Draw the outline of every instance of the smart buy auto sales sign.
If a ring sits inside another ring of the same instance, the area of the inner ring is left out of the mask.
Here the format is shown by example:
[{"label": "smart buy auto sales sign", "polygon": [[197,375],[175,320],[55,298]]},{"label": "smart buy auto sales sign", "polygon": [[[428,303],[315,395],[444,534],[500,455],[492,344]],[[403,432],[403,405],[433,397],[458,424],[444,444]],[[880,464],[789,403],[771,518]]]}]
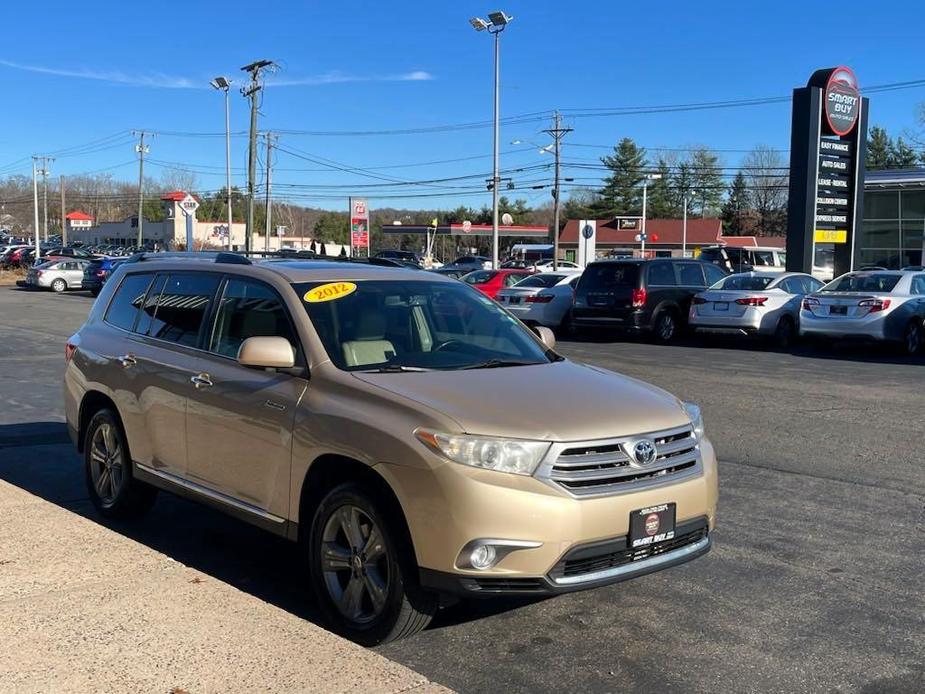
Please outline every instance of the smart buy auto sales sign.
[{"label": "smart buy auto sales sign", "polygon": [[852,70],[845,67],[840,67],[832,70],[824,89],[824,111],[826,123],[830,134],[840,136],[848,135],[854,129],[859,117],[861,100],[856,78]]}]

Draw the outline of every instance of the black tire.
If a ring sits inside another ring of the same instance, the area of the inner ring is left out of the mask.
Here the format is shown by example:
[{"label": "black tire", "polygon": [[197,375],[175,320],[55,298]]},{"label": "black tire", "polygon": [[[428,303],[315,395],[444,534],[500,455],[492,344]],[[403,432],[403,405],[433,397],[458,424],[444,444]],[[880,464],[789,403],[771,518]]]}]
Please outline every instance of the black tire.
[{"label": "black tire", "polygon": [[84,440],[85,478],[91,502],[104,517],[115,519],[137,518],[148,511],[156,498],[157,489],[135,479],[132,471],[131,456],[121,422],[116,414],[110,409],[102,409],[94,414],[87,427]]},{"label": "black tire", "polygon": [[775,329],[773,340],[775,346],[780,349],[788,349],[794,344],[796,337],[796,324],[792,317],[788,315],[784,315],[780,319]]},{"label": "black tire", "polygon": [[54,280],[51,284],[51,289],[56,293],[62,293],[67,290],[67,285],[65,280],[59,278]]},{"label": "black tire", "polygon": [[679,326],[677,317],[674,311],[667,309],[663,309],[657,315],[653,325],[652,335],[655,341],[662,344],[668,344],[672,342],[677,338],[679,331]]},{"label": "black tire", "polygon": [[921,351],[923,343],[923,327],[922,322],[914,319],[907,324],[900,347],[903,354],[907,356],[913,356]]},{"label": "black tire", "polygon": [[[373,494],[358,484],[346,483],[333,488],[321,501],[314,514],[306,544],[311,584],[319,609],[332,630],[364,646],[373,646],[412,635],[427,627],[437,609],[438,603],[436,596],[421,590],[417,584],[417,569],[411,549],[399,520],[392,518],[386,508],[373,501]],[[350,542],[345,524],[352,527],[351,533],[367,545],[359,548],[357,540]],[[379,542],[372,536],[377,528]],[[325,563],[324,550],[329,558]],[[373,594],[378,596],[378,607]]]}]

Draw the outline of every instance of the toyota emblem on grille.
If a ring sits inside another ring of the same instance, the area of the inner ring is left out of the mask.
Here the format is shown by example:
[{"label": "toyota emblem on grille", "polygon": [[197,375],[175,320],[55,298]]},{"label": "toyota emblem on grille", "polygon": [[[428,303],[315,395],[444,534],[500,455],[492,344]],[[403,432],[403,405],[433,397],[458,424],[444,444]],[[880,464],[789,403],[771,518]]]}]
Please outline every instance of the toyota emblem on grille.
[{"label": "toyota emblem on grille", "polygon": [[653,441],[649,439],[641,439],[633,444],[631,451],[631,456],[633,460],[637,465],[642,466],[650,464],[655,460],[657,453],[655,445]]}]

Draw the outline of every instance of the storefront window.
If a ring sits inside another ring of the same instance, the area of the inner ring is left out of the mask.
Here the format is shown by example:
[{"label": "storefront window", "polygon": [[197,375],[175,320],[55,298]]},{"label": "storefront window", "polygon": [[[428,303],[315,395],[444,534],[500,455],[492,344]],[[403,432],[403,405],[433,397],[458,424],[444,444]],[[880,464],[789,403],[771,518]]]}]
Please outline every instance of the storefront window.
[{"label": "storefront window", "polygon": [[899,215],[899,196],[897,191],[881,192],[871,192],[869,191],[864,193],[864,219],[898,219]]},{"label": "storefront window", "polygon": [[856,268],[867,266],[877,266],[887,268],[895,268],[899,266],[900,258],[899,250],[890,249],[862,248],[860,251],[855,263]]},{"label": "storefront window", "polygon": [[925,190],[921,191],[901,191],[902,217],[904,221],[914,219],[925,220]]},{"label": "storefront window", "polygon": [[861,248],[900,248],[900,243],[899,224],[898,220],[876,221],[868,221],[866,218],[863,222],[861,232]]}]

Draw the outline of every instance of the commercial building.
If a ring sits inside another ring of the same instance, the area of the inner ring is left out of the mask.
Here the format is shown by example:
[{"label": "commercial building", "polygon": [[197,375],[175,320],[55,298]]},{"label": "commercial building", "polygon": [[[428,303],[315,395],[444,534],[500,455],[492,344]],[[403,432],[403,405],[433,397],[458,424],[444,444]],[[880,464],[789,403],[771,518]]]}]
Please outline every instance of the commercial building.
[{"label": "commercial building", "polygon": [[[758,247],[765,246],[784,248],[785,237],[725,236],[722,232],[722,221],[717,218],[691,218],[685,222],[681,219],[647,219],[646,227],[645,257],[680,257],[684,255],[696,257],[703,246],[722,245],[745,247]],[[595,220],[595,257],[618,256],[629,256],[638,257],[642,255],[642,241],[638,237],[641,233],[641,219],[637,217],[619,217],[619,218]],[[569,219],[560,234],[561,258],[578,263],[579,236],[583,220]]]},{"label": "commercial building", "polygon": [[923,264],[923,250],[925,246],[925,168],[891,170],[868,172],[865,177],[863,218],[856,247],[855,267],[870,265],[880,266],[892,269]]}]

